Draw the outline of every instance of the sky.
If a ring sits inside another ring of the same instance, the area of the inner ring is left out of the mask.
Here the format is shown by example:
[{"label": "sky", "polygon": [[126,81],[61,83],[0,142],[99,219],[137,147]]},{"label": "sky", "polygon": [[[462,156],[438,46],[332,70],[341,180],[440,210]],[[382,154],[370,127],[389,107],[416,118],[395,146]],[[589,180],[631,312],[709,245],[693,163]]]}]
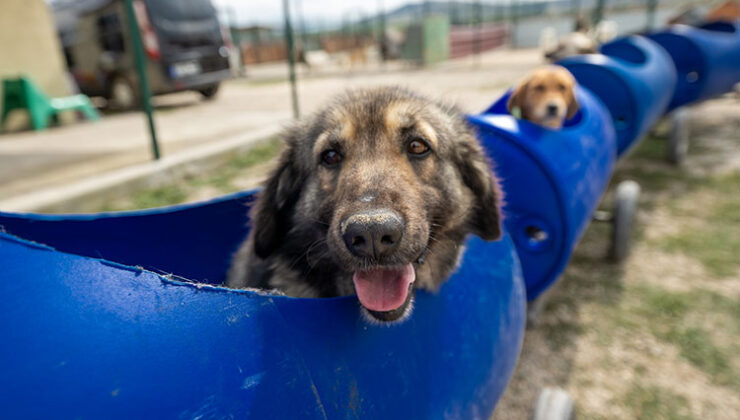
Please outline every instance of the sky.
[{"label": "sky", "polygon": [[[381,3],[387,12],[407,3],[418,3],[420,1],[398,0],[289,0],[293,5],[293,10],[298,7],[302,7],[306,21],[315,25],[326,24],[333,22],[341,22],[345,17],[356,21],[359,16],[369,16],[378,13]],[[282,18],[282,0],[212,0],[215,6],[221,10],[232,8],[237,21],[241,24],[264,23],[273,23],[280,22]],[[295,11],[292,16],[295,20]]]}]

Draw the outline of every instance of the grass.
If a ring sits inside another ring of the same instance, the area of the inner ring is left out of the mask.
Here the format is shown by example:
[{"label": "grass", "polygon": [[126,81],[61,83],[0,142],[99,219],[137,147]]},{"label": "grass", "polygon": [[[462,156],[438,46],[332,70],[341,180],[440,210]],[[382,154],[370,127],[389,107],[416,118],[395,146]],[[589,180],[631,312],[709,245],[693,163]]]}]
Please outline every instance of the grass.
[{"label": "grass", "polygon": [[281,150],[282,142],[276,137],[258,143],[249,149],[232,157],[216,171],[195,176],[190,176],[178,182],[140,191],[129,197],[118,199],[104,204],[99,211],[118,211],[159,207],[183,203],[190,200],[192,196],[206,189],[213,189],[213,195],[230,193],[240,190],[239,179],[244,176],[249,177],[250,171],[275,158]]},{"label": "grass", "polygon": [[187,194],[184,188],[176,185],[171,185],[154,189],[142,191],[134,195],[132,199],[134,207],[138,209],[151,208],[164,206],[172,204],[176,204],[184,202],[187,197]]},{"label": "grass", "polygon": [[695,418],[689,414],[688,401],[683,397],[667,389],[656,386],[648,386],[638,383],[632,385],[629,390],[623,398],[625,406],[629,407],[632,415],[634,419],[645,420],[687,420]]},{"label": "grass", "polygon": [[[605,353],[597,358],[599,366],[591,366],[609,377],[611,369],[625,368],[624,354],[618,357],[608,353],[618,342],[619,352],[635,352],[632,382],[616,387],[606,385],[607,389],[621,390],[610,401],[628,413],[628,419],[693,419],[687,397],[679,383],[675,388],[667,388],[652,377],[659,373],[652,370],[651,358],[666,357],[665,353],[645,354],[644,346],[656,339],[661,348],[674,348],[674,358],[690,367],[706,377],[712,387],[724,389],[732,393],[740,393],[740,300],[735,296],[723,294],[701,286],[737,280],[740,269],[740,174],[710,175],[672,166],[664,162],[666,143],[661,137],[651,136],[638,145],[625,160],[621,161],[612,181],[612,190],[620,180],[634,179],[642,188],[639,216],[632,243],[646,245],[650,252],[662,252],[700,263],[707,275],[677,291],[666,286],[660,278],[649,278],[634,268],[606,264],[603,260],[611,228],[606,224],[592,223],[584,234],[559,284],[553,288],[537,329],[551,349],[549,363],[573,363],[569,354],[576,352],[578,340],[589,340]],[[659,209],[673,229],[664,234],[646,236],[653,212]],[[579,409],[579,418],[608,418],[610,410],[606,406],[599,410]],[[576,389],[588,390],[595,379],[587,371],[575,381]],[[691,154],[712,153],[711,148],[692,147]],[[603,208],[611,207],[608,193]],[[624,281],[629,273],[631,281]]]},{"label": "grass", "polygon": [[682,357],[697,368],[704,372],[717,384],[731,387],[740,392],[740,372],[736,372],[730,361],[734,353],[740,349],[722,348],[716,344],[710,329],[711,325],[703,325],[695,320],[705,318],[705,314],[720,314],[730,321],[721,326],[736,334],[740,329],[739,305],[736,300],[711,292],[701,290],[688,292],[672,292],[656,286],[643,283],[635,286],[633,303],[637,306],[631,309],[637,316],[646,322],[646,328],[657,338],[678,348]]},{"label": "grass", "polygon": [[[704,202],[687,210],[682,211],[681,216],[704,221],[698,226],[694,227],[690,226],[673,235],[664,238],[658,245],[670,252],[690,255],[699,260],[703,265],[713,276],[722,278],[737,275],[740,267],[740,220],[740,175],[736,174],[708,178],[699,183],[704,191],[711,190],[715,192],[711,201]],[[691,200],[690,194],[686,199]]]}]

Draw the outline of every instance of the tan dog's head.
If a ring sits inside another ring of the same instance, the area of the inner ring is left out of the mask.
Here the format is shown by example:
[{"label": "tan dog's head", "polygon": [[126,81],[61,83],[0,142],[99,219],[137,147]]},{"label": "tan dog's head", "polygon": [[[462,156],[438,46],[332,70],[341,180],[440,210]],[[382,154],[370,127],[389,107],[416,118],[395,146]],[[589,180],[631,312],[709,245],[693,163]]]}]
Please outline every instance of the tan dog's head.
[{"label": "tan dog's head", "polygon": [[518,85],[510,97],[507,106],[511,113],[516,107],[520,110],[522,118],[543,126],[555,129],[561,128],[565,120],[573,117],[578,109],[578,104],[575,98],[575,89],[576,81],[568,70],[559,66],[549,66],[536,69]]},{"label": "tan dog's head", "polygon": [[291,269],[299,269],[301,278],[314,288],[331,291],[325,294],[357,294],[362,305],[378,320],[395,321],[408,313],[414,285],[432,289],[438,286],[454,268],[466,233],[472,232],[487,240],[497,239],[501,235],[498,187],[484,154],[473,133],[459,112],[400,88],[381,88],[349,92],[311,118],[293,128],[287,137],[287,146],[276,172],[269,181],[254,214],[254,247],[258,257],[284,259]]}]

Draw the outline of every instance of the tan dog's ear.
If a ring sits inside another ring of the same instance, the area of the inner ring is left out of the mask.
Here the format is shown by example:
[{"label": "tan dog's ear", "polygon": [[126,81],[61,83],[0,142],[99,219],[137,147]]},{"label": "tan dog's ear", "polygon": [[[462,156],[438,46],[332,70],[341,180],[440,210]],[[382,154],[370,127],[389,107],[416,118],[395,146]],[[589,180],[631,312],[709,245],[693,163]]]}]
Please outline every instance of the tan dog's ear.
[{"label": "tan dog's ear", "polygon": [[502,235],[500,200],[501,195],[498,182],[481,147],[474,136],[470,134],[465,136],[457,148],[456,162],[464,183],[473,193],[475,198],[474,207],[469,223],[470,231],[485,240],[498,240]]},{"label": "tan dog's ear", "polygon": [[528,82],[525,80],[520,83],[515,89],[510,96],[507,103],[507,108],[510,114],[514,114],[515,109],[519,109],[522,117],[524,113],[523,106],[528,86]]},{"label": "tan dog's ear", "polygon": [[254,252],[261,258],[266,258],[277,248],[290,228],[290,215],[299,197],[305,177],[300,172],[295,163],[294,150],[289,139],[287,149],[283,151],[277,167],[267,181],[264,189],[261,193],[250,215],[253,224]]},{"label": "tan dog's ear", "polygon": [[568,91],[568,105],[566,119],[570,119],[574,117],[580,107],[575,97],[575,86],[572,86]]}]

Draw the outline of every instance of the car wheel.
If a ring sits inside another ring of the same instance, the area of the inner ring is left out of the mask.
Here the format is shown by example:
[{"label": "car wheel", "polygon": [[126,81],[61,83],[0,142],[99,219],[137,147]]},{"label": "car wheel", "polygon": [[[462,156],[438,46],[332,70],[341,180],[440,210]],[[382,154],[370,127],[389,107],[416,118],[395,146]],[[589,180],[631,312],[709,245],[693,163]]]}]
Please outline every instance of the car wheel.
[{"label": "car wheel", "polygon": [[113,78],[109,87],[108,98],[108,107],[112,109],[121,111],[134,109],[140,105],[139,96],[133,82],[128,78],[119,74]]},{"label": "car wheel", "polygon": [[215,84],[199,89],[198,90],[198,91],[205,100],[210,100],[214,98],[217,94],[219,90],[220,84]]}]

